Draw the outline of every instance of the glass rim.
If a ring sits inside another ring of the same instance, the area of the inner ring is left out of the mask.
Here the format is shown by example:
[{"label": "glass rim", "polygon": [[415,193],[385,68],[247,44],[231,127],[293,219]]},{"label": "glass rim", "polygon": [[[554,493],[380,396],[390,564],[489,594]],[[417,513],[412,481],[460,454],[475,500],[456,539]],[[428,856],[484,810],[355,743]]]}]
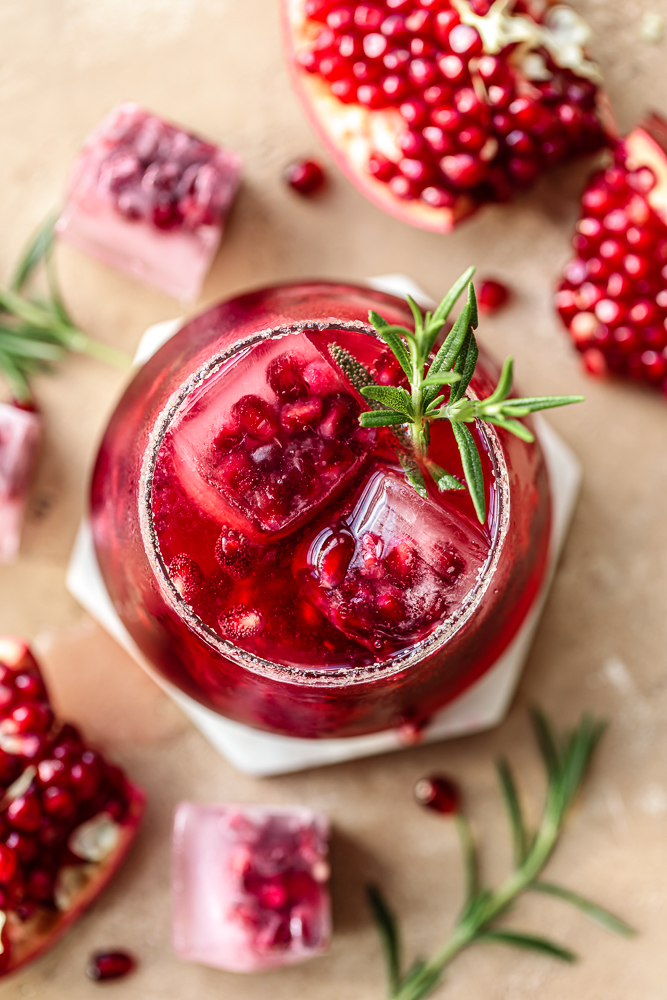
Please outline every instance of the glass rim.
[{"label": "glass rim", "polygon": [[[309,319],[259,330],[216,353],[187,378],[171,395],[159,414],[150,433],[142,461],[138,494],[139,518],[143,547],[162,597],[189,629],[222,657],[257,675],[286,683],[308,686],[333,688],[365,683],[409,670],[445,647],[471,618],[481,603],[494,576],[508,533],[510,514],[509,474],[503,448],[495,427],[475,421],[491,464],[495,491],[495,529],[486,561],[478,571],[476,582],[454,613],[442,621],[428,636],[376,663],[361,666],[317,667],[283,664],[263,658],[239,647],[221,636],[198,616],[178,591],[170,576],[162,555],[153,519],[152,496],[153,477],[164,438],[184,402],[236,354],[264,341],[310,331],[336,330],[363,333],[379,340],[376,331],[368,324],[358,320],[345,321],[329,318],[325,320]],[[470,387],[466,394],[472,399],[478,398]]]}]

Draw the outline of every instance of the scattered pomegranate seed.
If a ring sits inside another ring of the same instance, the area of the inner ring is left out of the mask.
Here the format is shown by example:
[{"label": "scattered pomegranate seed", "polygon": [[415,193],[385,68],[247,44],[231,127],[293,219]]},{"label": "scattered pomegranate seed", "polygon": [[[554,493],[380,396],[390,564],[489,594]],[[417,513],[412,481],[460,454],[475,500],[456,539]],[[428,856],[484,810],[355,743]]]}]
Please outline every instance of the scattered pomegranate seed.
[{"label": "scattered pomegranate seed", "polygon": [[309,196],[321,190],[325,183],[326,177],[324,170],[315,160],[301,160],[293,163],[288,166],[285,173],[286,182],[298,193],[305,196]]},{"label": "scattered pomegranate seed", "polygon": [[496,280],[488,279],[481,283],[477,293],[478,304],[481,311],[489,314],[496,311],[506,304],[509,298],[510,294],[508,287],[504,284]]},{"label": "scattered pomegranate seed", "polygon": [[87,975],[95,981],[103,981],[121,978],[131,973],[136,967],[136,960],[127,952],[114,951],[112,952],[97,952],[92,955],[86,969]]},{"label": "scattered pomegranate seed", "polygon": [[242,580],[250,576],[255,567],[256,557],[252,545],[244,534],[239,531],[225,526],[222,530],[215,547],[215,556],[218,563],[225,573],[234,579]]},{"label": "scattered pomegranate seed", "polygon": [[460,809],[460,791],[456,783],[450,779],[440,776],[431,776],[419,780],[415,786],[415,798],[419,804],[445,815],[452,815]]},{"label": "scattered pomegranate seed", "polygon": [[222,633],[229,639],[237,640],[259,635],[265,628],[265,618],[259,610],[240,604],[221,615],[219,619],[219,626]]}]

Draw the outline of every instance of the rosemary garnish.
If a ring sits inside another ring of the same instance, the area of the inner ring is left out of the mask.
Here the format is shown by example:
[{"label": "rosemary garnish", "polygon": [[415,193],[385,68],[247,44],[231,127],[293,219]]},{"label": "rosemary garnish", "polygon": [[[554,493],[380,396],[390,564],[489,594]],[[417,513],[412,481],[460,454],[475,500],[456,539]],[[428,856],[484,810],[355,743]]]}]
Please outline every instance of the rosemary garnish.
[{"label": "rosemary garnish", "polygon": [[[407,300],[414,317],[415,329],[389,324],[373,310],[369,314],[369,321],[395,356],[410,386],[409,393],[404,387],[375,384],[364,367],[339,345],[330,344],[329,350],[348,378],[369,403],[372,412],[363,412],[359,419],[363,427],[407,428],[400,440],[404,446],[399,456],[409,481],[421,495],[426,496],[425,473],[433,480],[439,490],[464,489],[461,481],[428,459],[431,421],[449,419],[460,454],[465,478],[479,521],[485,522],[486,508],[483,473],[478,447],[468,425],[478,420],[497,426],[530,443],[535,437],[519,419],[533,412],[583,401],[583,396],[557,396],[509,398],[513,374],[513,358],[506,359],[494,393],[483,399],[472,399],[467,393],[478,360],[478,349],[474,333],[478,323],[478,312],[472,277],[476,268],[470,267],[458,280],[433,313],[423,314],[410,295]],[[433,357],[434,345],[460,295],[467,287],[467,301],[448,335]]]},{"label": "rosemary garnish", "polygon": [[[65,307],[59,287],[52,254],[54,239],[54,227],[58,215],[50,215],[30,242],[21,258],[9,287],[0,289],[0,370],[9,384],[15,399],[20,403],[30,402],[32,398],[29,380],[34,373],[47,370],[65,357],[68,351],[87,354],[118,367],[125,368],[130,364],[130,359],[122,353],[90,337],[77,327]],[[26,292],[41,265],[45,269],[48,293],[42,296]]]},{"label": "rosemary garnish", "polygon": [[547,790],[543,815],[537,831],[532,833],[526,828],[514,778],[508,763],[501,759],[497,765],[501,789],[511,828],[514,848],[514,868],[500,888],[493,890],[480,883],[477,851],[468,821],[460,808],[455,815],[465,872],[466,896],[462,910],[447,941],[429,961],[418,960],[404,973],[398,925],[380,890],[375,885],[368,889],[369,900],[383,944],[389,979],[389,997],[393,1000],[420,1000],[430,994],[441,981],[443,971],[459,952],[475,943],[494,942],[534,951],[569,962],[576,961],[576,956],[571,950],[545,937],[498,927],[496,922],[506,914],[516,899],[525,891],[535,891],[554,896],[572,904],[604,928],[630,937],[636,932],[622,920],[573,891],[543,880],[540,876],[558,841],[572,803],[580,788],[605,725],[585,714],[575,730],[559,738],[542,711],[533,711],[533,725],[546,772]]}]

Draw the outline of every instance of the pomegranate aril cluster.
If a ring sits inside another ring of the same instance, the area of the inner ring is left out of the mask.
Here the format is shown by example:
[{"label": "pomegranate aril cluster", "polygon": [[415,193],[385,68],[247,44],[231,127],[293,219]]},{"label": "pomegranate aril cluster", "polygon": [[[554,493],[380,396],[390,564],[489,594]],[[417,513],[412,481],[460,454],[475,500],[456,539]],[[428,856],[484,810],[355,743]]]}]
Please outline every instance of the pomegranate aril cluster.
[{"label": "pomegranate aril cluster", "polygon": [[[315,39],[296,56],[302,70],[322,77],[340,103],[360,105],[372,111],[391,111],[399,115],[398,150],[387,156],[387,148],[370,150],[367,172],[388,186],[395,198],[419,201],[434,208],[451,208],[463,194],[477,203],[505,200],[533,183],[542,171],[574,155],[598,149],[607,140],[596,108],[597,88],[593,82],[555,64],[547,49],[536,50],[548,77],[528,82],[512,59],[512,46],[496,54],[485,54],[482,38],[474,27],[460,22],[459,14],[447,0],[415,0],[346,4],[331,0],[304,1],[304,15],[314,23]],[[515,3],[514,11],[530,18],[529,4]],[[486,14],[491,5],[484,1],[473,5],[476,13]]]},{"label": "pomegranate aril cluster", "polygon": [[596,375],[616,374],[667,389],[667,226],[647,200],[657,182],[656,174],[647,166],[628,168],[626,146],[619,144],[613,165],[591,177],[582,197],[582,214],[577,224],[573,245],[576,255],[566,266],[556,297],[557,308],[589,373]]},{"label": "pomegranate aril cluster", "polygon": [[236,972],[246,972],[292,964],[327,951],[331,932],[330,906],[328,888],[328,823],[325,817],[302,807],[216,806],[182,803],[175,813],[173,847],[173,938],[175,951],[180,958]]}]

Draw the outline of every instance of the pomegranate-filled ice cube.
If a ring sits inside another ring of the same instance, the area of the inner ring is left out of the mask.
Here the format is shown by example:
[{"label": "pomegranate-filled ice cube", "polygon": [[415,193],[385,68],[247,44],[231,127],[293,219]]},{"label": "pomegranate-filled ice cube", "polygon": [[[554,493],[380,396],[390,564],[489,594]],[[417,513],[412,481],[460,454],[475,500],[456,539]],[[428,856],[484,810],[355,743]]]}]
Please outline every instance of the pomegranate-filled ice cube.
[{"label": "pomegranate-filled ice cube", "polygon": [[[261,729],[299,737],[352,736],[404,725],[418,726],[483,674],[514,639],[544,579],[549,544],[550,510],[547,474],[538,442],[519,439],[496,425],[470,421],[467,440],[479,456],[477,499],[459,485],[465,481],[463,461],[449,421],[434,420],[429,431],[430,467],[451,473],[444,490],[431,477],[418,495],[411,484],[404,431],[390,426],[363,426],[373,414],[354,372],[389,387],[401,370],[369,322],[370,309],[395,326],[415,323],[407,304],[389,295],[349,285],[310,283],[261,290],[221,304],[193,320],[147,362],[127,391],[110,423],[99,453],[92,487],[92,524],[101,571],[121,619],[146,656],[167,679],[216,712]],[[470,399],[488,396],[498,373],[482,353],[468,390]],[[457,407],[469,405],[464,390]]]},{"label": "pomegranate-filled ice cube", "polygon": [[474,533],[472,522],[461,517],[455,509],[445,510],[428,498],[422,498],[397,471],[381,466],[370,476],[349,515],[307,533],[295,555],[294,568],[299,589],[310,603],[344,634],[372,650],[388,651],[422,638],[451,612],[462,609],[488,556],[488,543],[482,532]]},{"label": "pomegranate-filled ice cube", "polygon": [[0,402],[0,563],[12,562],[18,555],[23,521],[30,483],[36,462],[41,438],[41,420],[35,411],[15,405]]},{"label": "pomegranate-filled ice cube", "polygon": [[328,819],[306,808],[221,805],[204,805],[184,801],[176,810],[173,835],[173,944],[179,958],[235,972],[249,972],[297,963],[327,951],[331,934],[328,851]]},{"label": "pomegranate-filled ice cube", "polygon": [[158,287],[176,298],[188,301],[197,297],[221,239],[226,214],[239,185],[241,162],[237,154],[223,149],[157,117],[130,101],[113,108],[87,139],[72,170],[65,207],[56,227],[58,236],[85,252]]}]

